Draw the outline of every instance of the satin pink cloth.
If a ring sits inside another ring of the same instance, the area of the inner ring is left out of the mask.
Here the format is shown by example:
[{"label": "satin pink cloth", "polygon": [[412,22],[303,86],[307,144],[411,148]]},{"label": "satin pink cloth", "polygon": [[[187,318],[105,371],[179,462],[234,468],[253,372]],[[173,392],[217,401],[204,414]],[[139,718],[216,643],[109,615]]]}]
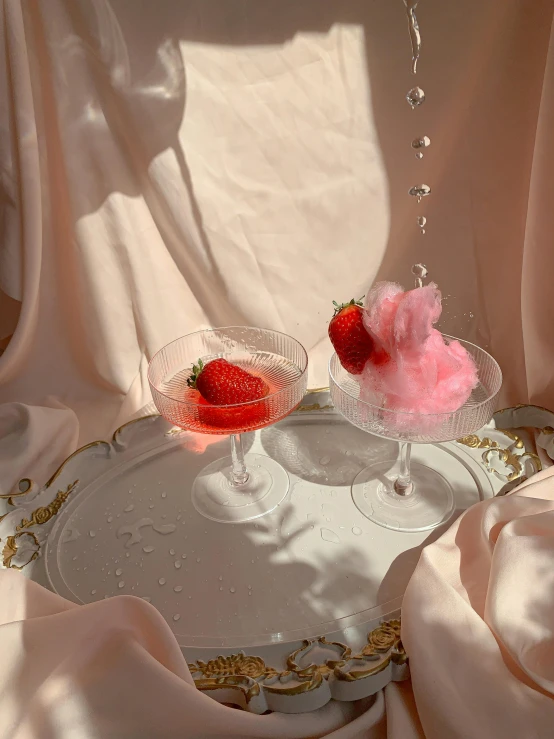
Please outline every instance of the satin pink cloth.
[{"label": "satin pink cloth", "polygon": [[[61,739],[113,737],[131,739],[201,739],[205,737],[265,737],[273,739],[305,739],[325,736],[334,739],[383,739],[387,737],[384,696],[379,692],[374,703],[341,704],[333,701],[318,711],[309,714],[257,716],[221,705],[195,688],[186,663],[169,627],[155,608],[138,598],[122,596],[84,606],[75,606],[13,571],[1,571],[0,576],[0,739]],[[389,696],[389,702],[402,704],[402,687]],[[410,725],[410,718],[400,711],[396,721],[397,726]],[[396,739],[405,739],[410,734],[396,733]]]},{"label": "satin pink cloth", "polygon": [[471,508],[435,543],[425,548],[407,589],[402,609],[402,636],[410,661],[413,688],[421,722],[427,739],[544,739],[554,734],[554,469],[549,468],[522,485],[513,494],[483,502]]}]

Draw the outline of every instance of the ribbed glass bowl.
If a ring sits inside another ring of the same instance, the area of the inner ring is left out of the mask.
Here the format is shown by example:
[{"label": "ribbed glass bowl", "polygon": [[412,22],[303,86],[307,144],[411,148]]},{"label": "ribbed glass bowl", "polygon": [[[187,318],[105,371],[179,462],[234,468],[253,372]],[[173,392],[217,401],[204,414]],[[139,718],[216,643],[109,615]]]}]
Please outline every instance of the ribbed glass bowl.
[{"label": "ribbed glass bowl", "polygon": [[[432,414],[411,413],[378,406],[360,399],[360,386],[356,378],[348,373],[341,365],[337,355],[332,355],[329,364],[330,391],[334,406],[351,423],[364,431],[383,438],[414,443],[429,443],[454,440],[476,432],[490,421],[495,409],[496,400],[502,384],[502,374],[498,363],[484,350],[469,342],[456,339],[471,355],[477,367],[479,383],[463,406],[453,412]],[[455,338],[444,335],[446,341],[453,341]]]},{"label": "ribbed glass bowl", "polygon": [[[154,402],[162,415],[177,426],[193,431],[214,434],[234,434],[258,429],[274,423],[289,414],[301,401],[307,389],[307,355],[303,346],[293,338],[277,331],[239,326],[200,331],[180,338],[163,347],[151,360],[148,376]],[[271,389],[265,398],[254,402],[220,406],[207,406],[196,391],[192,391],[186,384],[193,367],[201,358],[205,364],[215,358],[223,358],[264,379]]]}]

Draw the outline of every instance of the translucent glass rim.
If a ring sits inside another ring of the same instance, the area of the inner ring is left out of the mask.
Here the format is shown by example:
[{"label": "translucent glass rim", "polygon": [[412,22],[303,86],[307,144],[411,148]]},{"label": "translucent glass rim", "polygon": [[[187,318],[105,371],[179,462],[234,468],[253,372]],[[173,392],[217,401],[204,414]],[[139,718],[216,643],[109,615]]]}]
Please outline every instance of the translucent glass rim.
[{"label": "translucent glass rim", "polygon": [[148,381],[150,386],[155,392],[173,402],[188,407],[195,408],[201,405],[200,403],[186,401],[176,398],[169,394],[162,392],[152,380],[151,375],[152,369],[156,361],[166,349],[181,341],[203,334],[213,334],[231,330],[248,329],[260,331],[268,335],[281,336],[295,343],[300,349],[303,355],[303,367],[299,367],[300,374],[291,384],[284,387],[277,391],[255,401],[250,401],[237,404],[213,406],[218,409],[233,409],[246,408],[258,403],[280,396],[301,383],[304,379],[308,368],[308,355],[306,349],[298,340],[283,332],[267,329],[245,326],[227,326],[201,330],[179,337],[165,345],[155,353],[150,361],[147,374]]},{"label": "translucent glass rim", "polygon": [[346,390],[334,376],[331,367],[333,359],[338,356],[334,352],[329,361],[328,366],[330,385],[336,387],[339,391],[353,400],[361,406],[385,413],[393,413],[397,416],[410,418],[414,418],[423,416],[431,418],[451,418],[454,414],[458,414],[467,411],[473,411],[487,405],[497,397],[502,385],[503,378],[501,369],[497,361],[487,352],[476,344],[445,334],[440,334],[446,339],[450,341],[457,341],[466,347],[471,347],[479,353],[487,355],[497,370],[497,387],[483,400],[478,403],[471,403],[467,402],[462,406],[454,411],[439,413],[423,413],[397,410],[390,408],[378,406],[362,400]]}]

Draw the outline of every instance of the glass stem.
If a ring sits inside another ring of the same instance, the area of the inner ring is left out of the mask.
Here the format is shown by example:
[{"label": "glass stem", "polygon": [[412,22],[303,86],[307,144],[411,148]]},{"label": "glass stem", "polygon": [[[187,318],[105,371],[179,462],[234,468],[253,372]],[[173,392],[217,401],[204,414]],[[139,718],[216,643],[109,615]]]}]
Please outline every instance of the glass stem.
[{"label": "glass stem", "polygon": [[400,442],[400,452],[399,457],[400,467],[399,474],[394,483],[394,490],[398,495],[405,496],[410,496],[413,492],[413,484],[411,480],[410,467],[412,444],[408,442]]},{"label": "glass stem", "polygon": [[231,476],[231,483],[236,486],[244,485],[249,480],[249,474],[245,465],[241,434],[234,434],[230,436],[231,446],[232,467]]}]

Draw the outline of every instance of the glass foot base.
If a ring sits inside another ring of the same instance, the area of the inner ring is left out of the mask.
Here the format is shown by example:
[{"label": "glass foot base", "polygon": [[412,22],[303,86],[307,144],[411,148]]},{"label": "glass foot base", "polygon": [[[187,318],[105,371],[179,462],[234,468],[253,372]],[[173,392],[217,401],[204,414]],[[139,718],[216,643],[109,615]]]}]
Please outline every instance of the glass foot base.
[{"label": "glass foot base", "polygon": [[386,528],[406,532],[415,532],[433,529],[448,520],[454,509],[454,496],[451,486],[443,476],[429,467],[419,462],[413,461],[411,465],[411,477],[413,484],[413,491],[410,495],[402,496],[395,493],[393,485],[397,472],[396,459],[373,464],[360,472],[355,479],[352,486],[353,501],[362,514],[375,523]]},{"label": "glass foot base", "polygon": [[223,523],[241,523],[261,517],[273,511],[286,497],[289,489],[289,477],[284,468],[274,460],[264,455],[252,453],[245,455],[245,463],[250,476],[247,482],[239,486],[235,486],[230,482],[231,470],[231,457],[223,458],[212,463],[203,469],[195,479],[192,488],[192,501],[196,510],[206,518]]}]

